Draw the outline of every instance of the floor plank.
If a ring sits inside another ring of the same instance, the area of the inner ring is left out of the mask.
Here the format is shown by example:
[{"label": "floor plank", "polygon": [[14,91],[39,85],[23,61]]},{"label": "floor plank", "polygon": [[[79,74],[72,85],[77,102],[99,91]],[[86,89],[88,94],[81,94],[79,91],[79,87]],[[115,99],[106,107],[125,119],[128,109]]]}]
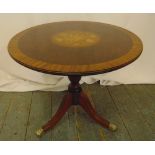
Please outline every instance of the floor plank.
[{"label": "floor plank", "polygon": [[[98,124],[94,125],[95,122],[91,119],[87,113],[82,109],[83,108],[79,106],[77,107],[76,118],[76,123],[77,129],[79,140],[84,141],[93,141],[102,140],[104,139],[104,135],[103,134],[101,128]],[[89,92],[86,85],[82,85],[83,90],[90,98],[89,93]]]},{"label": "floor plank", "polygon": [[94,126],[94,122],[83,109],[79,106],[78,105],[76,114],[75,118],[76,120],[76,124],[78,135],[78,139],[81,141],[96,141],[100,139],[100,136],[97,131],[97,127],[98,129],[99,127],[98,125]]},{"label": "floor plank", "polygon": [[80,139],[79,138],[79,134],[77,130],[77,123],[76,119],[77,115],[75,114],[77,114],[76,110],[78,110],[73,106],[69,109],[68,113],[69,125],[70,131],[69,135],[70,133],[70,139],[68,140],[73,141],[79,141]]},{"label": "floor plank", "polygon": [[0,134],[3,127],[5,120],[7,116],[8,111],[10,107],[13,96],[12,94],[11,96],[11,93],[4,92],[0,92]]},{"label": "floor plank", "polygon": [[37,129],[41,127],[43,125],[51,118],[52,112],[51,101],[52,93],[50,92],[44,92],[36,91],[38,92],[33,92],[32,97],[32,103],[30,109],[30,114],[27,121],[28,121],[27,126],[27,132],[25,138],[25,140],[50,140],[52,139],[51,135],[51,131],[48,132],[39,138],[40,137],[37,137],[35,133]]},{"label": "floor plank", "polygon": [[151,129],[154,134],[155,132],[155,102],[154,98],[155,100],[154,91],[155,89],[151,89],[154,87],[147,89],[149,90],[146,90],[147,86],[145,87],[142,85],[127,85],[125,86],[128,92],[132,98],[140,110],[146,122],[147,122]]},{"label": "floor plank", "polygon": [[104,87],[96,83],[91,85],[81,85],[87,93],[89,97],[92,104],[100,115],[106,118],[117,125],[118,129],[115,133],[103,128],[91,119],[85,111],[79,106],[75,109],[73,105],[59,123],[55,127],[40,138],[35,135],[35,131],[45,123],[55,114],[65,92],[44,92],[40,91],[32,92],[18,93],[0,92],[0,140],[21,140],[52,141],[50,140],[59,141],[67,141],[80,140],[84,141],[111,140],[155,140],[155,85],[126,85],[112,86]]},{"label": "floor plank", "polygon": [[[67,141],[74,140],[76,137],[76,133],[74,132],[76,132],[74,124],[69,121],[69,114],[68,114],[69,112],[67,111],[61,120],[53,129],[52,132],[52,140],[57,141],[65,141],[69,140]],[[52,95],[52,115],[54,115],[62,101],[62,99],[64,95],[67,92],[53,92]]]},{"label": "floor plank", "polygon": [[128,93],[123,85],[118,85],[120,86],[116,86],[108,87],[108,89],[117,107],[125,125],[129,132],[131,136],[132,140],[153,140],[152,133],[148,125],[144,119],[139,109],[135,103],[134,100],[132,100],[128,94]]},{"label": "floor plank", "polygon": [[124,123],[121,118],[117,109],[117,108],[113,102],[109,93],[106,87],[102,86],[98,85],[100,84],[94,83],[96,84],[90,85],[88,87],[90,92],[93,99],[93,101],[95,105],[96,110],[100,115],[108,120],[113,123],[117,125],[118,129],[117,131],[113,132],[106,129],[100,128],[100,132],[101,131],[101,129],[105,136],[104,135],[105,139],[103,140],[131,140],[131,138],[128,132],[128,131],[124,125]]},{"label": "floor plank", "polygon": [[28,92],[26,93],[9,93],[12,95],[11,99],[10,103],[11,102],[10,106],[8,110],[6,118],[2,128],[1,129],[0,140],[24,140],[25,136],[27,121],[28,116],[29,112],[28,110],[31,103],[31,100],[32,92]]}]

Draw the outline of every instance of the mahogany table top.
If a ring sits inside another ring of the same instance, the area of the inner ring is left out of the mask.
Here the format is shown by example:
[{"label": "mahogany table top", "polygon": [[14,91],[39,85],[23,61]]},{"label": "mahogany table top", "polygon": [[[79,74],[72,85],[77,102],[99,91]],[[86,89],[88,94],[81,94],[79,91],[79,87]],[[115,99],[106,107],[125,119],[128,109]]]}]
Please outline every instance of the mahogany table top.
[{"label": "mahogany table top", "polygon": [[19,33],[13,37],[10,41],[8,45],[8,50],[11,57],[19,63],[31,69],[46,73],[60,75],[90,75],[103,73],[115,70],[123,67],[129,64],[135,60],[139,57],[142,51],[143,46],[141,41],[138,36],[131,32],[123,28],[108,24],[96,22],[78,21],[66,21],[62,22],[58,22],[45,24],[29,28]]}]

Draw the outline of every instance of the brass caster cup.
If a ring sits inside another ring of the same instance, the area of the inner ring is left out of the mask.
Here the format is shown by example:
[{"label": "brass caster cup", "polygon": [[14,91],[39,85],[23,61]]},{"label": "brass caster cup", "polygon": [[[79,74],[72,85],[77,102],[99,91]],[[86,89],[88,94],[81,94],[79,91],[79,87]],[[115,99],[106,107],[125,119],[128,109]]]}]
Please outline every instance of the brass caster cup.
[{"label": "brass caster cup", "polygon": [[41,127],[40,129],[39,129],[35,132],[38,137],[41,137],[43,135],[44,131]]},{"label": "brass caster cup", "polygon": [[117,126],[114,124],[110,123],[109,125],[109,129],[112,131],[116,131],[117,130]]}]

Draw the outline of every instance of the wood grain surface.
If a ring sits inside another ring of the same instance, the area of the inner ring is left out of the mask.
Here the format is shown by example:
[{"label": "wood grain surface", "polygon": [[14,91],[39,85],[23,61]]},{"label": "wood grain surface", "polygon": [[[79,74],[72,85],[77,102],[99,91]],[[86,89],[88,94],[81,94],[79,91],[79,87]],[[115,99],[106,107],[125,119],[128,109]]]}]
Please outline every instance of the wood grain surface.
[{"label": "wood grain surface", "polygon": [[21,64],[31,69],[51,74],[66,75],[87,75],[103,73],[118,69],[132,62],[137,58],[138,58],[142,51],[142,43],[140,39],[133,33],[125,29],[113,25],[95,22],[77,21],[68,21],[64,22],[58,22],[45,24],[33,27],[19,33],[12,38],[9,43],[8,48],[9,53],[11,57]]}]

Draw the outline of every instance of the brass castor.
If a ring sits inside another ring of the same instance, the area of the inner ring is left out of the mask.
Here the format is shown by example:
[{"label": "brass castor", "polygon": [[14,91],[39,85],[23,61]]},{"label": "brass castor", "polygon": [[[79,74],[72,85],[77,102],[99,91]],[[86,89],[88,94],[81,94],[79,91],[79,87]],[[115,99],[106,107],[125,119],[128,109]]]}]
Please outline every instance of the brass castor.
[{"label": "brass castor", "polygon": [[109,129],[112,131],[116,131],[117,130],[117,126],[115,124],[111,123],[109,125]]},{"label": "brass castor", "polygon": [[40,129],[37,130],[36,133],[37,136],[40,137],[43,135],[44,131],[41,127]]}]

